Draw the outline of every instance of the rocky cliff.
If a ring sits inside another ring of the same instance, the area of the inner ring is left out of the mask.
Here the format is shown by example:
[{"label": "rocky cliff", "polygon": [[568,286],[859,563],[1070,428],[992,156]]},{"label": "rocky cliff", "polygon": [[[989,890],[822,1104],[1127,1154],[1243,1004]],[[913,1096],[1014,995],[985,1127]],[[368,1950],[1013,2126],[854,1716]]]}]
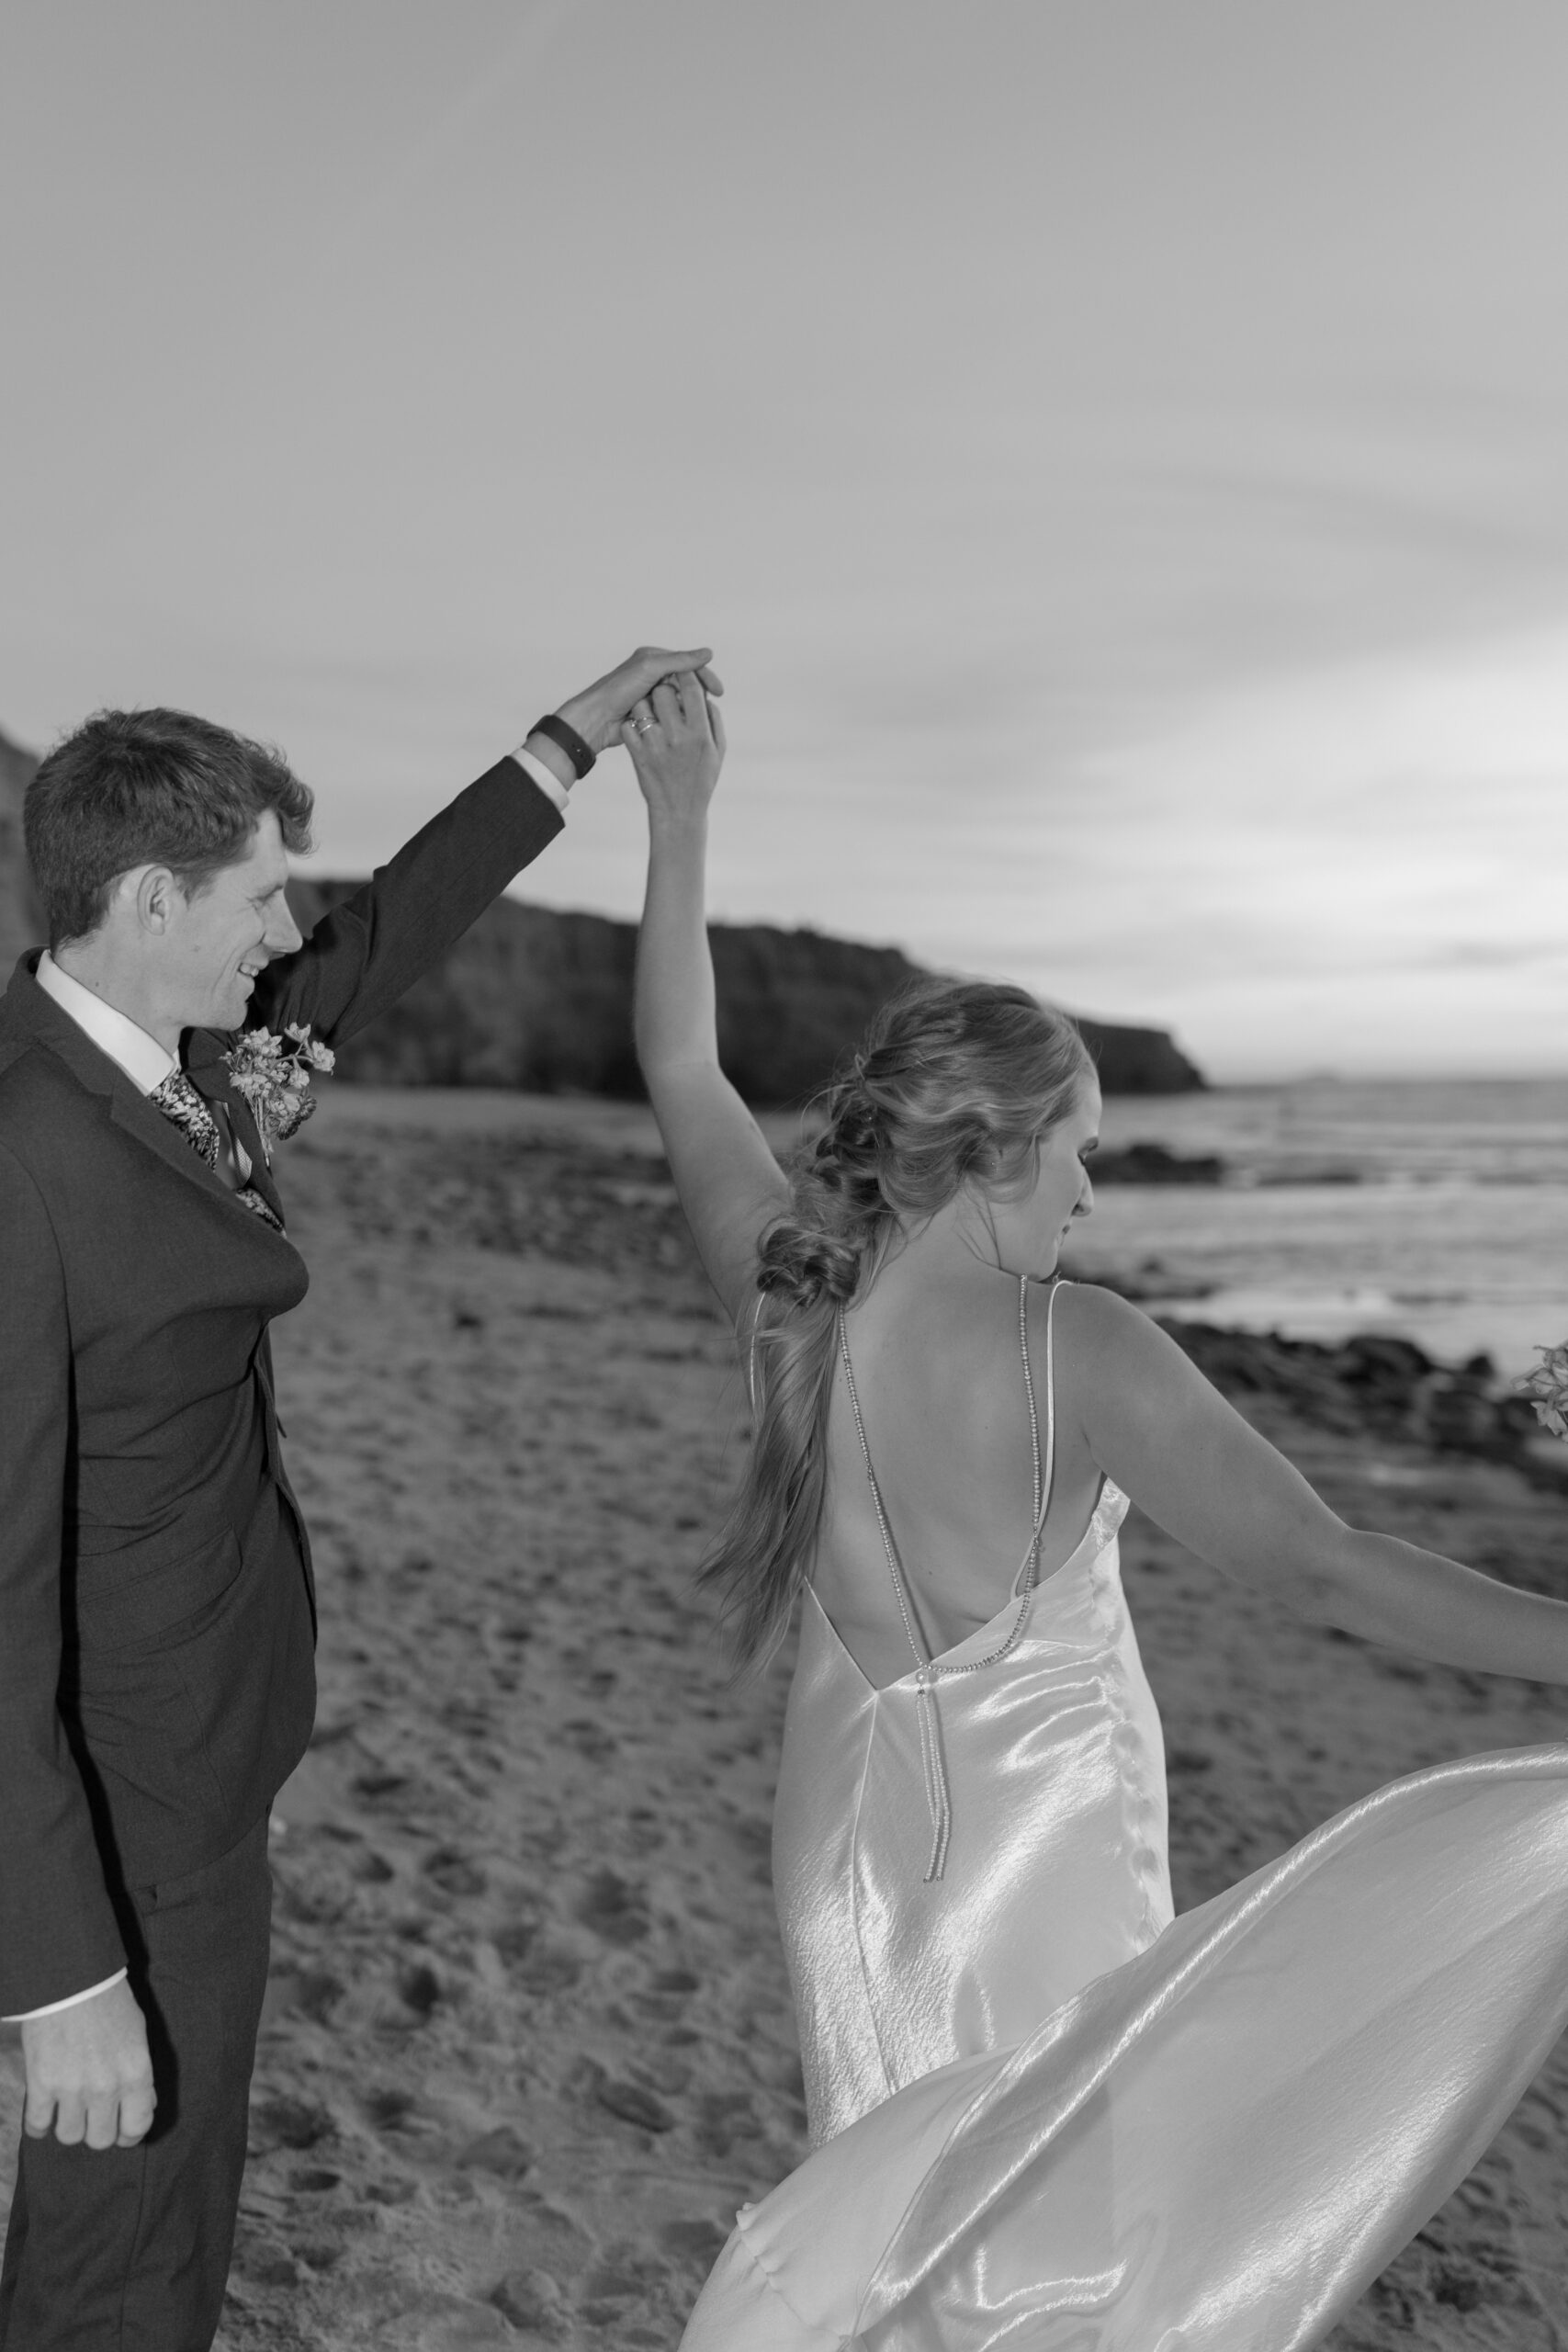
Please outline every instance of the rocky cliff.
[{"label": "rocky cliff", "polygon": [[[340,1075],[364,1082],[491,1086],[630,1096],[639,1093],[630,1023],[635,925],[502,899],[491,907],[436,969],[417,984],[390,1013],[342,1053]],[[883,1001],[920,969],[900,953],[797,929],[712,925],[723,1067],[745,1097],[757,1104],[793,1102],[818,1090]],[[1204,1079],[1163,1031],[1079,1020],[1109,1093],[1168,1093],[1201,1087]],[[326,881],[296,885],[297,912],[305,929],[354,884]]]},{"label": "rocky cliff", "polygon": [[[640,1093],[630,1026],[634,924],[502,899],[490,909],[449,954],[377,1025],[341,1054],[340,1076],[365,1083],[489,1086],[631,1096]],[[819,1089],[882,1002],[919,969],[897,949],[874,947],[803,930],[715,925],[712,930],[723,1065],[745,1096],[758,1104],[793,1102]],[[22,795],[37,758],[0,735],[0,987],[23,947],[41,942],[42,923],[21,847]],[[1078,1019],[1108,1093],[1169,1093],[1201,1087],[1205,1080],[1164,1031]],[[297,914],[307,933],[328,906],[359,886],[354,882],[310,879],[291,886]]]},{"label": "rocky cliff", "polygon": [[0,988],[4,987],[22,949],[42,943],[43,926],[25,857],[22,834],[22,805],[26,785],[38,764],[37,758],[0,733]]}]

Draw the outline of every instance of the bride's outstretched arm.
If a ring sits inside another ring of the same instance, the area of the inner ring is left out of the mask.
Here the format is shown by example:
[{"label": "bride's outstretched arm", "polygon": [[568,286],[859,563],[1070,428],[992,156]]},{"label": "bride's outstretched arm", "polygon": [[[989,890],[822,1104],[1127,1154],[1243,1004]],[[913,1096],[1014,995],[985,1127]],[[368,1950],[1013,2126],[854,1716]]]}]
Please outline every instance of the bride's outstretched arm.
[{"label": "bride's outstretched arm", "polygon": [[649,811],[649,873],[637,956],[635,1024],[638,1057],[683,1208],[707,1272],[734,1321],[754,1293],[757,1237],[788,1200],[788,1182],[748,1109],[719,1067],[714,978],[705,908],[707,811],[725,753],[722,720],[694,673],[661,684],[622,729]]},{"label": "bride's outstretched arm", "polygon": [[1288,1462],[1219,1395],[1168,1336],[1134,1306],[1102,1290],[1076,1286],[1064,1295],[1060,1337],[1082,1384],[1084,1429],[1094,1461],[1172,1535],[1235,1579],[1268,1591],[1294,1613],[1442,1663],[1537,1680],[1568,1684],[1568,1604],[1507,1586],[1446,1557],[1391,1536],[1347,1526]]}]

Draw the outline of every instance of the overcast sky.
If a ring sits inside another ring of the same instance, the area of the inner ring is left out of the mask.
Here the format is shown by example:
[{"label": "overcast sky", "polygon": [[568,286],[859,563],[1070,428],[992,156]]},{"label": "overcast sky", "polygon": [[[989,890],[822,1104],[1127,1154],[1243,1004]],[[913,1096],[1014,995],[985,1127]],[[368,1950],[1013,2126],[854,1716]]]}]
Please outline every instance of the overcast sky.
[{"label": "overcast sky", "polygon": [[[38,746],[100,703],[176,701],[280,741],[319,793],[321,865],[361,871],[554,703],[641,639],[712,642],[727,681],[731,752],[715,842],[715,911],[898,942],[931,963],[1015,978],[1084,1011],[1168,1023],[1213,1075],[1568,1068],[1568,8],[1540,0],[0,0],[0,728]],[[583,785],[567,833],[523,879],[524,896],[631,914],[640,896],[641,813],[620,754]]]}]

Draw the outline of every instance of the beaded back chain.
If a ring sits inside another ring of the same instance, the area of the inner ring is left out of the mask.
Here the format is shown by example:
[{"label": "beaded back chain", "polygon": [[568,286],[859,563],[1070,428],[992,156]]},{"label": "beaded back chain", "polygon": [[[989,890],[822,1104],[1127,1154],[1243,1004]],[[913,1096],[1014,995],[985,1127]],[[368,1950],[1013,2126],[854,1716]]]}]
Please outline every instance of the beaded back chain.
[{"label": "beaded back chain", "polygon": [[1005,1660],[1021,1637],[1037,1584],[1040,1544],[1054,1477],[1055,1439],[1053,1332],[1057,1284],[1054,1283],[1047,1308],[1047,1417],[1043,1464],[1027,1336],[1028,1277],[1020,1280],[1019,1334],[1032,1442],[1033,1523],[1030,1543],[1013,1586],[1021,1603],[1005,1639],[984,1657],[953,1666],[933,1659],[916,1625],[908,1582],[890,1528],[885,1503],[873,1464],[854,1382],[843,1307],[837,1314],[838,1334],[849,1400],[900,1615],[917,1666],[917,1707],[924,1776],[934,1836],[924,1883],[942,1878],[951,1834],[951,1796],[942,1745],[935,1689],[940,1679],[976,1672]]}]

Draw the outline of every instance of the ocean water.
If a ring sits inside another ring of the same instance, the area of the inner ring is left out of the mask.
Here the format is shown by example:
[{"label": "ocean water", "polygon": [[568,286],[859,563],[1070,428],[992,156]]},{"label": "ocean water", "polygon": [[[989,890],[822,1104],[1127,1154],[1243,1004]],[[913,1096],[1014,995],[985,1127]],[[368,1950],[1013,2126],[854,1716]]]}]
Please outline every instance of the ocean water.
[{"label": "ocean water", "polygon": [[1487,1351],[1510,1376],[1532,1366],[1536,1346],[1568,1340],[1568,1079],[1388,1082],[1315,1080],[1288,1087],[1246,1087],[1172,1098],[1122,1098],[1107,1102],[1101,1134],[1107,1147],[1150,1139],[1184,1153],[1218,1151],[1229,1170],[1222,1188],[1103,1185],[1063,1260],[1066,1270],[1090,1280],[1099,1270],[1136,1277],[1150,1307],[1227,1325],[1332,1340],[1359,1330],[1403,1333],[1445,1361]]}]

